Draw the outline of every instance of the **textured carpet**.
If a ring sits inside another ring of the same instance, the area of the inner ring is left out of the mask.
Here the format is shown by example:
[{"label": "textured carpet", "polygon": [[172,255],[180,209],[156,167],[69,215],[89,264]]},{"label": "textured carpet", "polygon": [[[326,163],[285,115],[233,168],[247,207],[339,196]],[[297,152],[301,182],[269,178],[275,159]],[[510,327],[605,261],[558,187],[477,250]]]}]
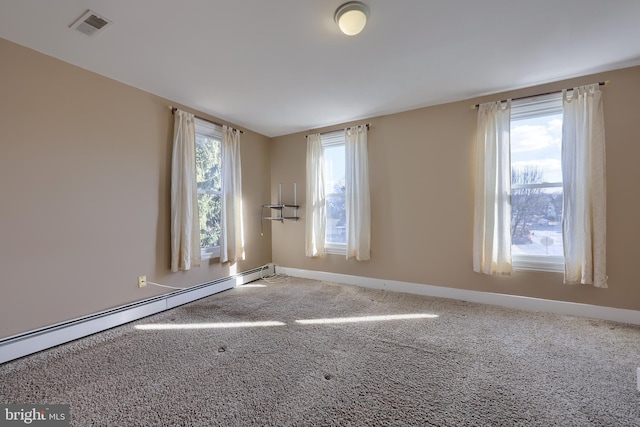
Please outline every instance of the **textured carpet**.
[{"label": "textured carpet", "polygon": [[[240,287],[78,341],[0,365],[0,403],[71,404],[72,425],[121,426],[349,426],[625,426],[640,426],[640,393],[636,389],[636,367],[640,366],[640,327],[610,322],[541,313],[533,313],[457,301],[388,292],[289,277],[285,283],[253,282],[266,287]],[[299,320],[426,313],[439,316],[399,320],[352,321],[345,323],[300,324]],[[138,324],[177,328],[185,324],[194,329],[137,329]],[[249,326],[248,322],[276,322],[271,326]]]}]

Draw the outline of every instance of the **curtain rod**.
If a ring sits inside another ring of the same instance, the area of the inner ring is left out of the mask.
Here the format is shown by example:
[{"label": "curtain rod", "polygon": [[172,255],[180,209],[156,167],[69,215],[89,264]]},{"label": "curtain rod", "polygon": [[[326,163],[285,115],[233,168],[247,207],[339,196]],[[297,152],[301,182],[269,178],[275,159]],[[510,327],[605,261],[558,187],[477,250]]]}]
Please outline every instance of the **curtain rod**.
[{"label": "curtain rod", "polygon": [[[194,117],[212,124],[219,126],[223,126],[222,124],[214,122],[210,120],[194,115]],[[178,109],[177,108],[170,106],[169,107],[173,115]],[[242,134],[244,134],[244,131],[228,126],[235,131],[239,131]]]},{"label": "curtain rod", "polygon": [[[512,101],[519,100],[536,97],[539,96],[549,95],[559,93],[560,93],[564,90],[556,90],[558,91],[553,91],[549,92],[526,96],[511,98]],[[611,80],[608,80],[599,82],[598,83],[599,86],[603,86],[609,84],[610,84]],[[476,104],[471,106],[472,109],[476,109],[478,108],[480,104]],[[564,89],[567,90],[573,90],[573,88],[567,88],[569,89]],[[505,102],[508,100],[502,100],[499,102]]]},{"label": "curtain rod", "polygon": [[[322,133],[319,134],[322,135],[326,134],[340,131],[341,129],[338,129],[338,130],[324,132]],[[363,125],[366,126],[368,131],[370,128],[370,123],[367,123]],[[304,136],[307,137],[312,134],[308,134]],[[343,129],[342,130],[346,130],[347,128]]]}]

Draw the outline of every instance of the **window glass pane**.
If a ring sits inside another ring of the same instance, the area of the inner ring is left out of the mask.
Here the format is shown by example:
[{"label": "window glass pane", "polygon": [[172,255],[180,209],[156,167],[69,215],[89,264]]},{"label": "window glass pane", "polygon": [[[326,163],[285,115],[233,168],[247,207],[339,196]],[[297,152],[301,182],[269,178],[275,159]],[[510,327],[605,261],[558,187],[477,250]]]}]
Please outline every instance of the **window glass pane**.
[{"label": "window glass pane", "polygon": [[199,221],[200,229],[201,248],[219,247],[221,208],[221,150],[220,135],[210,126],[196,120],[196,176],[198,195]]},{"label": "window glass pane", "polygon": [[199,193],[198,195],[200,231],[201,239],[201,247],[203,248],[219,246],[220,228],[221,200],[221,196],[218,194],[207,194]]},{"label": "window glass pane", "polygon": [[218,192],[221,191],[221,172],[220,168],[221,164],[221,145],[220,141],[215,139],[198,134],[196,134],[196,156],[197,186],[199,191],[209,192],[214,191]]},{"label": "window glass pane", "polygon": [[336,193],[326,196],[326,214],[327,218],[326,229],[326,243],[335,243],[346,244],[346,221],[345,198],[344,190],[342,193],[336,194]]},{"label": "window glass pane", "polygon": [[563,200],[561,186],[551,188],[536,188],[512,189],[512,219],[511,223],[512,241],[512,255],[544,255],[563,256],[563,246],[561,225]]},{"label": "window glass pane", "polygon": [[[512,193],[511,202],[512,216],[511,221],[512,255],[542,255],[563,256],[563,246],[561,226],[562,216],[562,182],[561,159],[562,113],[553,113],[530,118],[523,118],[511,121],[511,141]],[[555,186],[531,186],[531,184],[542,184],[544,183],[555,184]]]},{"label": "window glass pane", "polygon": [[344,143],[341,144],[333,142],[323,147],[324,163],[324,179],[326,211],[327,218],[325,235],[326,243],[331,244],[346,244],[346,218],[345,193],[346,189],[345,182],[345,148]]},{"label": "window glass pane", "polygon": [[[545,182],[552,183],[562,183],[561,161],[562,113],[521,120],[511,120],[511,150],[512,184],[541,183]],[[513,170],[517,172],[514,176]]]},{"label": "window glass pane", "polygon": [[325,194],[340,193],[344,193],[345,183],[345,148],[343,144],[339,145],[336,145],[324,147],[323,151],[325,168],[324,167],[325,189]]}]

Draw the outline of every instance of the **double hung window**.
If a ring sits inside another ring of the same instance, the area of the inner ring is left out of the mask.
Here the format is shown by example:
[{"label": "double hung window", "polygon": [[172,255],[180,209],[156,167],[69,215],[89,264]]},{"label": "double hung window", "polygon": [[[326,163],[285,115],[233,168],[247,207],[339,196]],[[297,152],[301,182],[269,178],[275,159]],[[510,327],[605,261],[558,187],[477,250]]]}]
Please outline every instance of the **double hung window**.
[{"label": "double hung window", "polygon": [[606,192],[604,118],[600,82],[563,91],[562,94],[547,94],[514,101],[496,101],[479,105],[476,150],[473,256],[473,271],[489,274],[510,274],[513,268],[547,271],[564,271],[564,283],[592,284],[598,287],[606,287]]},{"label": "double hung window", "polygon": [[339,254],[346,254],[346,191],[345,168],[345,132],[343,130],[335,132],[327,133],[321,135],[324,163],[324,181],[326,222],[325,233],[325,246],[328,253]]},{"label": "double hung window", "polygon": [[220,126],[196,118],[195,123],[196,147],[196,159],[197,189],[199,216],[201,251],[202,258],[212,258],[220,255],[221,211],[222,184],[221,179],[221,148],[222,130]]},{"label": "double hung window", "polygon": [[563,107],[561,94],[554,94],[513,101],[511,109],[510,131],[511,139],[511,246],[513,265],[515,269],[530,269],[548,271],[563,271],[563,238],[562,233],[563,187],[561,156],[562,142]]}]

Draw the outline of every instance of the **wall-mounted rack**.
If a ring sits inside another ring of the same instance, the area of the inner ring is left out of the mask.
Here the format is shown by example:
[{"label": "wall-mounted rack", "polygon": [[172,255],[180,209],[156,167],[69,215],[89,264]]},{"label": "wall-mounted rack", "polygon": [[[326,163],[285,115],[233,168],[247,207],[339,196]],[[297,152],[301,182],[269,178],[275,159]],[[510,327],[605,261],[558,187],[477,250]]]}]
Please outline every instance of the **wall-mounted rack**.
[{"label": "wall-mounted rack", "polygon": [[[278,202],[274,204],[268,204],[262,205],[260,214],[261,220],[261,228],[263,225],[263,220],[276,221],[284,223],[285,220],[291,220],[296,221],[300,218],[297,215],[297,210],[299,207],[297,204],[297,184],[293,183],[293,204],[282,203],[282,184],[279,184],[278,195]],[[278,214],[275,216],[263,216],[264,209],[269,209]],[[287,215],[285,214],[288,209],[293,209],[292,215]]]}]

